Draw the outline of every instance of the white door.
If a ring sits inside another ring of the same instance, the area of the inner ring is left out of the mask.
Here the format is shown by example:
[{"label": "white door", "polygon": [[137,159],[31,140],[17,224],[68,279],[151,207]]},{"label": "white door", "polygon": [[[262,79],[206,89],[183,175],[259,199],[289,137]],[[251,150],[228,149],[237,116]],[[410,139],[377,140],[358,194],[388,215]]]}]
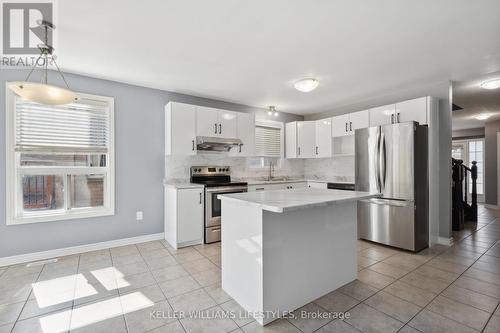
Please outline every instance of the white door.
[{"label": "white door", "polygon": [[399,122],[415,121],[422,125],[427,123],[427,97],[423,97],[421,98],[413,99],[396,104],[396,121]]},{"label": "white door", "polygon": [[196,106],[194,105],[172,102],[167,105],[166,110],[166,150],[167,155],[192,155],[196,154],[196,148],[195,144],[196,136],[195,123],[196,125]]},{"label": "white door", "polygon": [[219,110],[214,108],[204,107],[198,106],[196,114],[197,118],[196,125],[196,132],[198,136],[206,136],[211,137],[218,136],[219,130],[219,120],[218,122],[219,114]]},{"label": "white door", "polygon": [[255,114],[239,113],[237,115],[237,137],[241,140],[243,144],[239,147],[233,148],[235,156],[255,156]]},{"label": "white door", "polygon": [[331,118],[332,126],[332,131],[331,129],[332,137],[337,137],[342,136],[349,135],[349,114],[343,114],[345,115],[336,116]]},{"label": "white door", "polygon": [[355,112],[349,114],[349,128],[350,134],[354,134],[354,131],[357,129],[366,128],[370,127],[369,120],[369,110],[365,110],[361,111]]},{"label": "white door", "polygon": [[383,125],[390,124],[394,122],[395,112],[395,104],[390,104],[392,105],[387,105],[370,109],[369,112],[370,127],[373,126],[378,126]]},{"label": "white door", "polygon": [[324,119],[315,121],[316,130],[315,128],[316,142],[316,157],[331,157],[332,153],[332,136],[331,132],[332,128],[331,122],[331,118]]},{"label": "white door", "polygon": [[292,158],[297,158],[298,156],[297,141],[297,122],[289,122],[291,123],[286,123],[285,128],[285,156],[287,159]]},{"label": "white door", "polygon": [[297,123],[297,138],[298,158],[314,158],[316,155],[315,150],[316,150],[315,121],[301,121]]},{"label": "white door", "polygon": [[203,240],[204,217],[203,213],[204,202],[203,193],[203,189],[178,189],[177,194],[177,243],[180,244],[188,242],[193,243],[199,242]]},{"label": "white door", "polygon": [[226,138],[237,138],[237,113],[232,111],[220,110],[218,120],[218,136]]}]

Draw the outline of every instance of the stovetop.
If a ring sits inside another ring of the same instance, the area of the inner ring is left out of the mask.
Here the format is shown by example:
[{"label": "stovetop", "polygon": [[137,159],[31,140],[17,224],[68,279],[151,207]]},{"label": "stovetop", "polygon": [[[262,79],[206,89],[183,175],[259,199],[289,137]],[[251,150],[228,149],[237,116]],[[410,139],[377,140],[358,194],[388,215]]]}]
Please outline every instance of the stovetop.
[{"label": "stovetop", "polygon": [[201,184],[207,187],[240,186],[247,186],[247,182],[231,181],[230,170],[230,166],[192,166],[191,169],[191,183]]},{"label": "stovetop", "polygon": [[216,187],[235,186],[246,186],[249,184],[246,182],[240,182],[234,181],[236,182],[231,181],[227,182],[222,182],[215,180],[214,181],[210,180],[200,181],[192,180],[191,182],[193,183],[205,185],[207,187]]}]

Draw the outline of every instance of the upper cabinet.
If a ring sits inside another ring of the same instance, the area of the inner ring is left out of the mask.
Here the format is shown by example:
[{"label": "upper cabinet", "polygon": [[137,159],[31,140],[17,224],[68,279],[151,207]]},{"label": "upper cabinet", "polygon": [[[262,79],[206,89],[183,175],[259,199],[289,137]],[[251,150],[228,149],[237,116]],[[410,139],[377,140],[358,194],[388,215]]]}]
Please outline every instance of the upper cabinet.
[{"label": "upper cabinet", "polygon": [[255,152],[255,116],[252,114],[242,113],[176,102],[169,102],[165,107],[165,155],[194,155],[197,153],[196,144],[196,137],[198,136],[240,139],[243,143],[242,145],[231,149],[230,155],[237,156],[254,156]]},{"label": "upper cabinet", "polygon": [[390,105],[388,105],[372,108],[371,108],[369,112],[370,113],[369,120],[370,118],[369,126],[377,126],[394,123],[395,111],[396,107],[395,103]]},{"label": "upper cabinet", "polygon": [[196,154],[196,130],[195,126],[196,122],[196,106],[182,103],[170,102],[165,107],[165,143],[166,155],[192,155]]},{"label": "upper cabinet", "polygon": [[242,140],[243,144],[236,148],[232,149],[231,154],[235,156],[255,156],[255,114],[239,113],[237,115],[237,132],[236,137]]},{"label": "upper cabinet", "polygon": [[367,110],[360,111],[351,113],[338,116],[332,118],[332,137],[337,137],[349,135],[353,135],[355,130],[357,129],[369,127],[369,111]]},{"label": "upper cabinet", "polygon": [[309,158],[316,157],[316,139],[315,132],[316,126],[315,121],[302,121],[297,123],[297,140],[298,158]]},{"label": "upper cabinet", "polygon": [[330,117],[326,119],[318,120],[315,123],[316,129],[315,127],[315,131],[316,139],[315,137],[316,145],[316,157],[331,157],[332,153],[332,122]]},{"label": "upper cabinet", "polygon": [[361,111],[355,112],[349,114],[349,129],[351,133],[352,135],[356,129],[366,128],[370,126],[369,118],[370,120],[369,110],[365,110]]},{"label": "upper cabinet", "polygon": [[409,100],[389,105],[373,108],[370,109],[370,126],[377,126],[411,121],[415,121],[422,125],[428,124],[429,114],[430,109],[431,97],[423,97],[415,99]]},{"label": "upper cabinet", "polygon": [[196,113],[197,115],[196,132],[198,136],[202,136],[230,138],[236,138],[237,126],[237,113],[235,112],[199,106]]},{"label": "upper cabinet", "polygon": [[295,120],[294,122],[286,123],[285,128],[285,157],[288,158],[297,158],[298,153],[297,142],[297,123]]},{"label": "upper cabinet", "polygon": [[395,112],[396,116],[396,121],[399,122],[415,121],[422,125],[424,124],[428,124],[428,120],[430,107],[429,106],[430,101],[430,97],[423,97],[421,98],[414,99],[395,104],[396,108]]},{"label": "upper cabinet", "polygon": [[337,137],[347,135],[349,135],[349,114],[343,114],[345,115],[336,116],[331,118],[331,131],[332,137]]}]

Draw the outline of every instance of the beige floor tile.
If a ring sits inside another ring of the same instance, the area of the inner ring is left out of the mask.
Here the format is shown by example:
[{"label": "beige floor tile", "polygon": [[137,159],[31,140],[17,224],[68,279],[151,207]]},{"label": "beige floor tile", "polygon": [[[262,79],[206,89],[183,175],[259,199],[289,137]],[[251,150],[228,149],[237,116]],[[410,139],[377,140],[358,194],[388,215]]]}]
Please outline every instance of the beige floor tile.
[{"label": "beige floor tile", "polygon": [[218,245],[218,244],[213,243],[215,244],[195,245],[194,248],[203,255],[207,257],[209,256],[220,255],[221,251],[221,249]]},{"label": "beige floor tile", "polygon": [[24,303],[20,301],[20,303],[9,304],[5,305],[0,305],[0,326],[15,322],[17,320],[20,313],[23,308]]},{"label": "beige floor tile", "polygon": [[424,259],[416,257],[406,254],[397,254],[395,255],[390,257],[384,260],[383,262],[403,269],[412,270],[424,264],[427,260],[428,259]]},{"label": "beige floor tile", "polygon": [[360,301],[352,297],[342,293],[338,291],[334,291],[314,301],[314,303],[331,312],[345,312],[357,305]]},{"label": "beige floor tile", "polygon": [[409,269],[399,268],[395,266],[390,265],[384,262],[379,262],[369,267],[368,269],[393,278],[399,279],[410,271]]},{"label": "beige floor tile", "polygon": [[493,263],[481,261],[478,261],[472,265],[471,268],[480,270],[486,272],[492,273],[495,274],[500,275],[500,263]]},{"label": "beige floor tile", "polygon": [[211,285],[217,283],[221,281],[221,273],[220,269],[213,269],[204,271],[192,274],[192,276],[200,285],[205,286]]},{"label": "beige floor tile", "polygon": [[196,251],[192,252],[188,252],[184,253],[174,254],[173,255],[176,261],[182,264],[190,261],[198,260],[204,258],[204,256],[198,252]]},{"label": "beige floor tile", "polygon": [[159,284],[160,287],[167,298],[169,298],[186,293],[192,291],[202,288],[202,286],[198,283],[190,276],[184,276],[177,279],[170,280]]},{"label": "beige floor tile", "polygon": [[80,328],[72,329],[70,333],[112,333],[110,332],[117,333],[127,333],[126,323],[123,314],[115,317],[109,318],[95,322],[96,323],[91,323]]},{"label": "beige floor tile", "polygon": [[255,321],[242,327],[242,330],[246,333],[300,333],[302,332],[285,319],[281,319],[272,322],[266,326],[262,326]]},{"label": "beige floor tile", "polygon": [[427,333],[441,332],[444,333],[450,332],[471,333],[478,333],[475,330],[445,317],[424,309],[411,320],[409,324],[412,327],[422,332]]},{"label": "beige floor tile", "polygon": [[9,323],[11,324],[8,324],[0,326],[0,333],[11,333],[12,329],[14,325],[14,323]]},{"label": "beige floor tile", "polygon": [[425,276],[432,279],[441,280],[450,283],[457,279],[459,276],[459,274],[450,272],[433,267],[426,264],[414,270],[414,273]]},{"label": "beige floor tile", "polygon": [[454,285],[467,289],[496,298],[500,298],[500,285],[493,284],[483,281],[472,278],[462,275],[454,283]]},{"label": "beige floor tile", "polygon": [[160,302],[166,299],[164,294],[158,285],[155,284],[127,292],[119,295],[121,299],[126,299],[129,297],[139,297],[146,300],[151,302],[156,303]]},{"label": "beige floor tile", "polygon": [[442,294],[444,296],[464,304],[466,304],[490,313],[494,312],[496,307],[499,303],[500,299],[495,298],[485,295],[466,289],[462,288],[452,285],[445,290]]},{"label": "beige floor tile", "polygon": [[491,317],[485,328],[483,332],[486,333],[496,333],[500,332],[500,317],[496,316],[492,316],[494,317]]},{"label": "beige floor tile", "polygon": [[191,274],[193,274],[204,271],[209,270],[219,270],[219,268],[212,262],[208,259],[207,258],[203,258],[201,259],[192,261],[182,264],[182,267]]},{"label": "beige floor tile", "polygon": [[360,331],[342,320],[338,319],[331,322],[316,331],[316,333],[359,333]]},{"label": "beige floor tile", "polygon": [[394,319],[375,309],[363,304],[360,304],[350,311],[350,318],[346,319],[345,321],[359,330],[363,332],[371,333],[372,332],[385,332],[383,333],[397,332],[404,324],[398,320]]},{"label": "beige floor tile", "polygon": [[137,262],[132,264],[124,265],[116,265],[114,266],[117,271],[119,271],[119,275],[124,277],[141,273],[147,272],[149,269],[145,262]]},{"label": "beige floor tile", "polygon": [[220,255],[217,255],[213,256],[207,256],[208,259],[215,265],[220,268],[221,268],[221,257]]},{"label": "beige floor tile", "polygon": [[136,245],[127,245],[125,246],[118,247],[112,248],[110,248],[110,252],[112,257],[126,256],[135,254],[139,254],[139,252]]},{"label": "beige floor tile", "polygon": [[[163,326],[176,320],[171,308],[167,301],[163,301],[150,306],[138,310],[125,313],[125,317],[127,328],[129,333],[142,333]],[[124,305],[124,312],[128,307]],[[134,307],[133,302],[129,306]]]},{"label": "beige floor tile", "polygon": [[176,279],[188,275],[188,272],[181,267],[183,266],[177,265],[173,266],[171,266],[152,271],[153,276],[156,280],[159,283],[170,280]]},{"label": "beige floor tile", "polygon": [[165,248],[161,242],[159,241],[150,241],[152,242],[148,242],[136,244],[137,247],[140,252],[146,252],[154,250],[163,249]]},{"label": "beige floor tile", "polygon": [[431,260],[424,265],[426,265],[430,266],[446,271],[458,274],[461,274],[468,269],[469,266],[460,264],[457,263],[444,260],[443,259],[438,257]]},{"label": "beige floor tile", "polygon": [[156,270],[162,268],[171,266],[178,265],[178,263],[171,255],[160,258],[157,258],[145,259],[145,261],[148,266],[150,270]]},{"label": "beige floor tile", "polygon": [[389,285],[390,284],[395,281],[395,279],[389,276],[378,273],[369,269],[364,269],[358,273],[358,280],[371,286],[378,289],[382,289]]},{"label": "beige floor tile", "polygon": [[144,262],[144,261],[143,257],[139,254],[138,253],[136,254],[128,255],[116,257],[113,257],[112,260],[114,266],[120,266],[127,265],[140,262]]},{"label": "beige floor tile", "polygon": [[45,265],[40,265],[28,266],[25,264],[19,264],[21,265],[10,266],[2,275],[1,279],[3,280],[8,279],[12,279],[20,276],[27,275],[33,275],[41,272],[44,266]]},{"label": "beige floor tile", "polygon": [[365,268],[375,264],[379,261],[372,259],[358,255],[358,267]]},{"label": "beige floor tile", "polygon": [[131,275],[121,278],[117,278],[117,286],[120,293],[124,293],[151,285],[156,284],[156,281],[151,273],[148,270],[147,272]]},{"label": "beige floor tile", "polygon": [[11,333],[58,333],[65,332],[69,331],[70,327],[70,323],[72,312],[71,310],[64,310],[64,311],[52,313],[48,315],[28,319],[16,322],[16,323]]},{"label": "beige floor tile", "polygon": [[231,313],[235,316],[233,320],[237,325],[241,327],[248,324],[254,320],[246,310],[239,305],[236,301],[232,300],[229,301],[221,304],[220,303],[220,307],[225,311],[227,311]]},{"label": "beige floor tile", "polygon": [[490,314],[486,312],[464,304],[455,301],[442,296],[439,296],[431,302],[426,308],[428,310],[448,318],[479,331],[483,329],[487,322],[490,316]]},{"label": "beige floor tile", "polygon": [[396,281],[396,282],[385,288],[384,291],[396,296],[421,307],[425,307],[429,303],[437,296],[437,294],[427,291],[400,281]]},{"label": "beige floor tile", "polygon": [[360,251],[358,255],[368,258],[379,261],[386,259],[395,254],[398,253],[397,251],[383,248],[377,248],[373,247]]},{"label": "beige floor tile", "polygon": [[371,296],[377,292],[377,289],[374,288],[366,284],[361,282],[361,281],[356,280],[339,288],[337,290],[356,299],[360,301],[362,301]]},{"label": "beige floor tile", "polygon": [[170,303],[175,311],[186,311],[184,312],[193,311],[204,310],[215,306],[216,305],[215,301],[211,298],[207,292],[202,289],[193,291],[177,296],[168,299]]},{"label": "beige floor tile", "polygon": [[147,261],[148,260],[156,259],[161,258],[165,258],[169,256],[171,256],[171,254],[168,250],[164,248],[165,249],[159,249],[145,252],[141,252],[142,257]]},{"label": "beige floor tile", "polygon": [[223,290],[222,290],[220,282],[215,284],[204,287],[204,290],[215,300],[217,304],[220,304],[228,301],[233,299]]},{"label": "beige floor tile", "polygon": [[57,311],[66,310],[70,310],[73,305],[73,300],[48,306],[40,306],[37,300],[28,300],[25,305],[18,320],[22,320],[40,316]]},{"label": "beige floor tile", "polygon": [[333,315],[329,312],[325,310],[317,305],[313,303],[309,303],[293,312],[293,317],[288,319],[288,321],[305,333],[311,333],[315,331],[329,322],[333,320]]},{"label": "beige floor tile", "polygon": [[150,333],[185,333],[185,331],[182,326],[178,320],[175,321],[149,331],[147,332]]},{"label": "beige floor tile", "polygon": [[231,319],[221,315],[224,311],[221,307],[218,306],[202,311],[202,316],[210,318],[211,319],[203,319],[191,317],[188,317],[180,320],[187,333],[196,333],[200,332],[213,333],[221,333],[235,331],[233,330],[238,329],[238,325]]},{"label": "beige floor tile", "polygon": [[385,292],[381,291],[364,301],[364,303],[394,318],[404,323],[406,323],[418,313],[422,308],[402,299]]},{"label": "beige floor tile", "polygon": [[435,257],[442,260],[462,265],[467,266],[467,267],[471,265],[475,262],[475,259],[468,258],[456,255],[447,252]]},{"label": "beige floor tile", "polygon": [[427,277],[423,275],[418,274],[413,271],[399,280],[401,281],[427,291],[435,293],[439,293],[443,291],[447,287],[452,283]]},{"label": "beige floor tile", "polygon": [[416,329],[411,327],[412,326],[407,325],[405,326],[398,331],[398,333],[422,333]]}]

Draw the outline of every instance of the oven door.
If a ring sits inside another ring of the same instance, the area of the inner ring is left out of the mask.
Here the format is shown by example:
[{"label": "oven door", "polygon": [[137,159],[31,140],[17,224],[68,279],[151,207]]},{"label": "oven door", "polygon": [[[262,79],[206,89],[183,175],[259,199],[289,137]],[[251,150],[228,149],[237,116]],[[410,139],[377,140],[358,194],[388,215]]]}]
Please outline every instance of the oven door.
[{"label": "oven door", "polygon": [[206,188],[206,193],[205,198],[206,202],[205,207],[206,210],[205,215],[205,227],[221,226],[221,201],[217,197],[217,195],[222,194],[226,194],[246,192],[248,188],[245,186],[228,186],[226,187],[222,187]]}]

